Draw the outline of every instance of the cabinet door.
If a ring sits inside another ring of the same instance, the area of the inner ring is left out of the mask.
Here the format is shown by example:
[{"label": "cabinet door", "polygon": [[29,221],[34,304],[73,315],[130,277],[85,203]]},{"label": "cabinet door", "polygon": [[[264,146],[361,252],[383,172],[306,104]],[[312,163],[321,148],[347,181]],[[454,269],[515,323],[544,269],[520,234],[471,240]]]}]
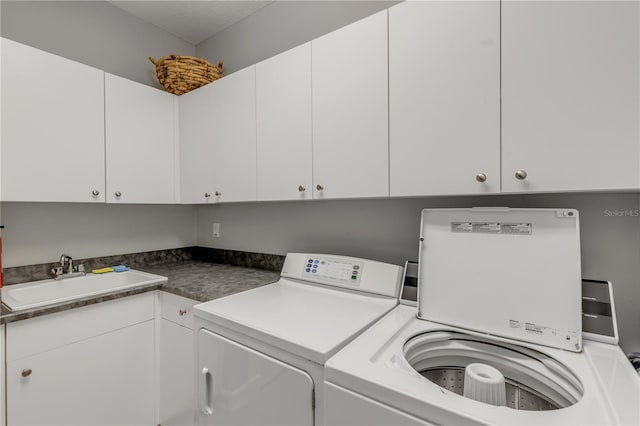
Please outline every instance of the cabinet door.
[{"label": "cabinet door", "polygon": [[160,325],[159,382],[159,391],[160,395],[159,406],[160,423],[164,426],[185,426],[194,424],[196,407],[195,400],[194,367],[194,332],[190,329],[179,325],[162,318]]},{"label": "cabinet door", "polygon": [[214,162],[215,190],[214,194],[217,202],[239,201],[253,201],[257,200],[256,179],[256,119],[255,66],[251,66],[217,81],[213,85],[211,94],[214,99],[214,103],[210,118],[214,129],[212,137],[214,144]]},{"label": "cabinet door", "polygon": [[500,1],[477,2],[406,2],[389,9],[390,183],[390,196],[492,193],[500,192]]},{"label": "cabinet door", "polygon": [[154,320],[139,324],[34,355],[7,362],[7,413],[8,425],[151,425],[154,421]]},{"label": "cabinet door", "polygon": [[2,39],[2,201],[42,201],[81,202],[104,201],[105,176],[104,137],[104,72],[6,39]]},{"label": "cabinet door", "polygon": [[628,189],[639,187],[639,124],[640,63],[638,59],[640,49],[639,26],[639,2],[571,1],[517,2],[502,2],[502,150],[503,192]]},{"label": "cabinet door", "polygon": [[388,178],[388,98],[387,11],[383,11],[312,41],[313,148],[314,198],[375,197],[389,195]]},{"label": "cabinet door", "polygon": [[180,150],[181,202],[189,204],[214,202],[214,162],[215,154],[214,145],[216,141],[215,136],[217,130],[213,122],[213,116],[221,105],[216,105],[217,101],[213,94],[214,85],[220,83],[218,81],[183,95],[179,96],[179,106],[180,110],[179,119]]},{"label": "cabinet door", "polygon": [[255,97],[255,66],[251,66],[180,97],[180,124],[182,203],[202,203],[228,201],[256,201],[256,130]]},{"label": "cabinet door", "polygon": [[105,114],[106,136],[106,180],[107,202],[138,203],[175,203],[176,144],[174,103],[178,99],[174,95],[110,74],[105,74]]},{"label": "cabinet door", "polygon": [[308,199],[312,197],[312,132],[311,91],[311,43],[301,46],[256,64],[256,104],[257,126],[257,187],[259,200],[289,200]]},{"label": "cabinet door", "polygon": [[206,330],[202,329],[198,333],[197,373],[198,377],[197,389],[198,407],[197,424],[202,425],[300,425],[314,425],[314,415],[312,403],[313,393],[313,381],[307,373],[273,358]]}]

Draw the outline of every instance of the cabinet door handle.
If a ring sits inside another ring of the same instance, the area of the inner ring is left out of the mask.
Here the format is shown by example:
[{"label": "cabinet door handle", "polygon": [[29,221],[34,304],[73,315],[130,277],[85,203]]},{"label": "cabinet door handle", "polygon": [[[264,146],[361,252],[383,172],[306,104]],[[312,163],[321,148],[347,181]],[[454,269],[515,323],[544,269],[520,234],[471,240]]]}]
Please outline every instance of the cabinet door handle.
[{"label": "cabinet door handle", "polygon": [[486,174],[482,173],[480,173],[476,175],[476,180],[481,183],[485,182],[487,179],[487,178]]},{"label": "cabinet door handle", "polygon": [[527,177],[527,172],[523,170],[518,170],[517,172],[516,170],[515,177],[519,180],[525,180]]},{"label": "cabinet door handle", "polygon": [[92,193],[93,196],[95,197],[99,196],[100,192],[99,190],[93,190]]},{"label": "cabinet door handle", "polygon": [[206,193],[204,194],[205,198],[210,198],[211,196],[211,194],[210,193]]},{"label": "cabinet door handle", "polygon": [[179,310],[179,315],[182,316],[186,315],[187,311],[188,310],[182,309]]},{"label": "cabinet door handle", "polygon": [[114,192],[116,193],[114,194],[116,198],[117,198],[121,197],[122,193],[120,191],[116,191],[118,192]]},{"label": "cabinet door handle", "polygon": [[22,370],[21,375],[23,377],[29,377],[32,373],[32,369],[28,368]]},{"label": "cabinet door handle", "polygon": [[305,192],[306,190],[307,189],[303,186],[301,184],[298,188],[298,191],[301,192]]},{"label": "cabinet door handle", "polygon": [[222,195],[222,193],[218,191],[215,191],[215,195],[218,197]]},{"label": "cabinet door handle", "polygon": [[208,368],[202,368],[201,373],[201,386],[202,393],[201,404],[201,410],[204,415],[211,416],[213,412],[212,407],[211,395],[212,387],[212,376]]},{"label": "cabinet door handle", "polygon": [[316,190],[319,191],[323,191],[324,189],[325,188],[321,185],[320,184],[316,185]]}]

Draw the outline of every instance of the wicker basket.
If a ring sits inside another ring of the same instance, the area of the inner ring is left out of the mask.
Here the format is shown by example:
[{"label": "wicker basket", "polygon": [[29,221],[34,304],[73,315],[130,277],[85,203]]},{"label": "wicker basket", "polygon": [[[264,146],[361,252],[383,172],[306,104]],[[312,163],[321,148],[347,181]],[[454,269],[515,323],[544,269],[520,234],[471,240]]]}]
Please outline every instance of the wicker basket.
[{"label": "wicker basket", "polygon": [[216,66],[201,58],[190,56],[169,55],[157,60],[151,57],[148,58],[156,67],[156,71],[159,82],[163,86],[165,91],[176,95],[180,95],[186,93],[209,83],[222,77],[223,73],[223,60]]}]

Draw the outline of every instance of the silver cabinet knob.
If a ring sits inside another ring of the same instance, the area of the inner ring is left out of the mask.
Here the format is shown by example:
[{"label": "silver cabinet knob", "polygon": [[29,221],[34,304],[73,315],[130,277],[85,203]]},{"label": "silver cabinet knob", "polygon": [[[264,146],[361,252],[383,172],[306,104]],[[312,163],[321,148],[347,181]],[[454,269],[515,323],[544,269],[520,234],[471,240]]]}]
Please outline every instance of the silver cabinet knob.
[{"label": "silver cabinet knob", "polygon": [[22,370],[21,375],[23,377],[27,377],[31,375],[32,373],[32,369],[28,368]]},{"label": "silver cabinet knob", "polygon": [[316,190],[321,191],[325,190],[323,189],[325,188],[321,185],[320,184],[316,185]]},{"label": "silver cabinet knob", "polygon": [[298,191],[301,192],[305,192],[306,190],[307,189],[303,186],[301,184],[298,188]]},{"label": "silver cabinet knob", "polygon": [[117,198],[121,197],[122,193],[120,191],[116,191],[118,192],[114,192],[116,193],[114,194],[116,198]]},{"label": "silver cabinet knob", "polygon": [[99,196],[100,192],[99,190],[93,190],[92,193],[93,196],[95,197]]},{"label": "silver cabinet knob", "polygon": [[521,180],[525,180],[527,176],[527,172],[523,170],[517,170],[515,174],[516,179]]},{"label": "silver cabinet knob", "polygon": [[216,190],[215,195],[218,197],[222,195],[222,193],[218,191],[217,191]]},{"label": "silver cabinet knob", "polygon": [[211,196],[211,194],[209,193],[205,193],[204,196],[206,198],[210,198]]},{"label": "silver cabinet knob", "polygon": [[481,183],[485,182],[487,179],[487,178],[486,174],[482,173],[480,173],[476,175],[476,180]]},{"label": "silver cabinet knob", "polygon": [[182,309],[179,310],[179,315],[182,316],[186,315],[187,311],[188,310]]}]

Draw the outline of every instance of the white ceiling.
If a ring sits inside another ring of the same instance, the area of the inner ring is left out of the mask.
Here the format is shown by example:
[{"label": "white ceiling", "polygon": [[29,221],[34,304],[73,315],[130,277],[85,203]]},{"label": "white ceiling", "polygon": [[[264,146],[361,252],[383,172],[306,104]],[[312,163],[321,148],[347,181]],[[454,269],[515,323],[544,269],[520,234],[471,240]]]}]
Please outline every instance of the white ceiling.
[{"label": "white ceiling", "polygon": [[182,0],[180,1],[108,1],[114,5],[148,22],[157,26],[187,42],[196,45],[207,39],[231,25],[239,21],[271,3],[273,1],[196,1]]}]

